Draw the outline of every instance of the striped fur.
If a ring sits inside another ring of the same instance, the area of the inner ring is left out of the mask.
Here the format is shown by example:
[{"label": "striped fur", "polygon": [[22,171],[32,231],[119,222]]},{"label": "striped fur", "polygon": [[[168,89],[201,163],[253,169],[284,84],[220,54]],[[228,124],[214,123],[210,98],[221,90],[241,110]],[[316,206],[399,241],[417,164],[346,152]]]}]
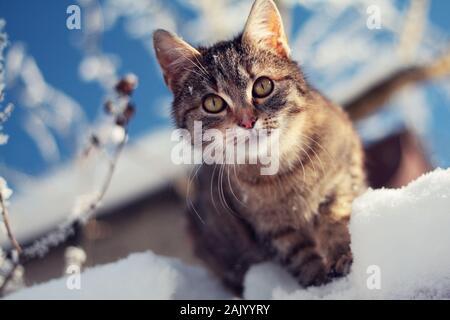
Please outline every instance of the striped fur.
[{"label": "striped fur", "polygon": [[[174,95],[173,118],[178,127],[193,130],[193,121],[202,121],[204,129],[213,128],[223,131],[236,125],[235,114],[239,113],[241,108],[250,109],[256,114],[261,128],[281,130],[281,156],[280,169],[276,175],[260,176],[259,165],[203,165],[195,175],[196,189],[188,215],[191,234],[198,254],[231,287],[239,292],[242,288],[243,278],[250,265],[270,259],[278,261],[304,286],[319,285],[348,272],[351,262],[350,239],[347,227],[353,199],[365,189],[365,177],[363,169],[363,154],[360,141],[344,111],[329,101],[308,84],[298,64],[290,58],[281,21],[278,12],[265,12],[277,9],[271,0],[257,0],[242,36],[207,47],[193,48],[172,35],[159,30],[155,34],[155,49],[166,79]],[[229,105],[227,111],[220,114],[207,114],[201,107],[202,96],[209,93],[220,94]],[[263,75],[271,78],[275,85],[273,93],[266,99],[253,99],[249,90],[254,80]],[[176,68],[170,65],[170,59],[161,48],[166,48],[168,43],[177,46],[188,46],[177,51],[192,54],[176,61]],[[266,21],[272,30],[249,30],[249,28],[265,28]],[[274,39],[253,39],[253,37],[269,37]],[[258,26],[252,26],[251,21],[256,21]]]}]

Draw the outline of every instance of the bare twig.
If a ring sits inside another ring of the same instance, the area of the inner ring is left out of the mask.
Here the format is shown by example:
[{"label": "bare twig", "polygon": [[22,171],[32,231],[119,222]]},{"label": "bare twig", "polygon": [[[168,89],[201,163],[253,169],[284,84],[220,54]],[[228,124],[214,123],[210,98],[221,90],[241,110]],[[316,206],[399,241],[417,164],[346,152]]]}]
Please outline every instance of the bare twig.
[{"label": "bare twig", "polygon": [[[353,121],[358,121],[372,114],[384,106],[385,103],[395,94],[407,86],[445,77],[450,75],[450,48],[444,54],[438,57],[427,64],[423,65],[408,67],[397,71],[377,82],[347,103],[344,106]],[[398,49],[398,53],[405,63],[409,63],[415,56],[424,32],[429,5],[429,0],[411,0],[400,37]]]},{"label": "bare twig", "polygon": [[0,297],[4,295],[9,282],[13,279],[15,271],[19,267],[20,263],[20,254],[22,253],[22,249],[15,237],[10,226],[8,210],[2,195],[0,191],[0,206],[2,213],[3,222],[6,228],[7,235],[12,245],[17,252],[18,257],[12,259],[13,263],[12,267],[6,275],[3,280],[3,282],[0,287]]},{"label": "bare twig", "polygon": [[410,0],[402,30],[399,35],[399,44],[397,50],[399,56],[405,62],[411,62],[415,57],[424,33],[426,26],[429,7],[429,0]]},{"label": "bare twig", "polygon": [[8,284],[13,280],[15,272],[19,268],[20,264],[20,260],[18,259],[15,261],[13,261],[13,264],[11,268],[4,278],[3,281],[3,282],[0,287],[0,297],[3,297],[5,294]]},{"label": "bare twig", "polygon": [[12,231],[9,220],[9,214],[2,195],[0,191],[0,209],[1,207],[3,221],[6,228],[7,234],[9,239],[11,243],[15,249],[20,254],[22,251],[22,249],[15,237]]},{"label": "bare twig", "polygon": [[125,131],[125,135],[121,141],[115,149],[114,155],[112,159],[111,159],[109,163],[107,175],[103,183],[97,196],[94,200],[89,207],[89,211],[85,214],[89,217],[96,209],[101,202],[106,194],[107,190],[109,189],[116,166],[121,153],[123,150],[127,140],[127,131]]},{"label": "bare twig", "polygon": [[[85,217],[89,218],[98,207],[109,189],[116,166],[128,138],[128,125],[135,112],[135,108],[129,100],[137,85],[137,80],[136,76],[131,74],[125,76],[119,80],[115,87],[115,90],[118,98],[125,98],[125,107],[120,108],[116,108],[111,100],[105,101],[104,110],[108,115],[113,115],[115,124],[124,130],[121,140],[116,144],[113,155],[109,162],[107,174],[104,181],[101,186],[99,192],[89,206],[87,210],[84,214]],[[88,156],[91,150],[102,146],[102,142],[96,135],[92,135],[88,146],[83,153],[84,156]]]},{"label": "bare twig", "polygon": [[378,82],[344,105],[344,107],[353,121],[357,121],[366,117],[378,110],[397,92],[409,85],[416,84],[426,81],[437,79],[443,77],[450,76],[450,50],[430,63],[423,66],[418,66],[406,68],[398,71]]}]

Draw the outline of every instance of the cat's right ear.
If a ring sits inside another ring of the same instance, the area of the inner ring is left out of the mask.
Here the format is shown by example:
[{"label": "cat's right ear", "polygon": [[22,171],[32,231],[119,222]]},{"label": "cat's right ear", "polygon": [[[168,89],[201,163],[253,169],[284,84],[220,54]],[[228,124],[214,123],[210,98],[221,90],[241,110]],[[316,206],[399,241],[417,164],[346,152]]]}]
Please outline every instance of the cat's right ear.
[{"label": "cat's right ear", "polygon": [[256,46],[273,52],[284,57],[289,57],[290,53],[287,37],[285,33],[281,16],[273,0],[255,0],[244,28],[244,31],[242,37],[243,41],[249,43],[256,45]]},{"label": "cat's right ear", "polygon": [[201,53],[177,36],[165,30],[159,29],[153,33],[153,43],[156,55],[157,58],[163,72],[164,79],[168,87],[174,92],[174,79],[179,79],[184,73],[188,71],[194,61],[200,57]]}]

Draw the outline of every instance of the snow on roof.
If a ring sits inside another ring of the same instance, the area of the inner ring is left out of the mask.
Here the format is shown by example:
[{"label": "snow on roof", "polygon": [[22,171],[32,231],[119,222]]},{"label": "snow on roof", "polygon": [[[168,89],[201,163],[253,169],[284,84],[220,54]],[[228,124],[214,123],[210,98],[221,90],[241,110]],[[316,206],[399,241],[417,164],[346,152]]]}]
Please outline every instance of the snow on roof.
[{"label": "snow on roof", "polygon": [[[82,159],[74,160],[48,175],[23,183],[20,194],[16,194],[10,205],[11,221],[16,236],[21,243],[29,242],[60,226],[67,225],[73,222],[78,218],[77,203],[84,200],[89,201],[88,197],[99,190],[98,182],[104,180],[107,159],[102,159],[100,155],[91,159]],[[175,165],[170,158],[173,143],[170,139],[172,130],[166,129],[140,138],[137,142],[126,146],[118,161],[111,183],[100,209],[100,213],[138,198],[163,186],[186,170],[186,166]],[[0,232],[0,246],[8,246],[8,240],[4,234]],[[62,233],[55,237],[64,237]],[[59,239],[54,239],[56,243]]]}]

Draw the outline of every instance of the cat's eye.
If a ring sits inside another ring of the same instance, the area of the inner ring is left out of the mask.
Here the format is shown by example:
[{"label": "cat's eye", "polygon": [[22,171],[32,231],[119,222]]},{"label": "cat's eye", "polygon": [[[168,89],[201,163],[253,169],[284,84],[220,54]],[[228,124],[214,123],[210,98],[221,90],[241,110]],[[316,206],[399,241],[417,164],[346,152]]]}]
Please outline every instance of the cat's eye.
[{"label": "cat's eye", "polygon": [[226,105],[226,102],[219,96],[214,94],[210,94],[206,96],[205,96],[203,100],[203,107],[207,112],[212,113],[218,113],[225,109]]},{"label": "cat's eye", "polygon": [[267,77],[260,77],[255,81],[253,86],[252,93],[253,97],[258,98],[264,98],[271,94],[274,88],[274,84],[272,80]]}]

